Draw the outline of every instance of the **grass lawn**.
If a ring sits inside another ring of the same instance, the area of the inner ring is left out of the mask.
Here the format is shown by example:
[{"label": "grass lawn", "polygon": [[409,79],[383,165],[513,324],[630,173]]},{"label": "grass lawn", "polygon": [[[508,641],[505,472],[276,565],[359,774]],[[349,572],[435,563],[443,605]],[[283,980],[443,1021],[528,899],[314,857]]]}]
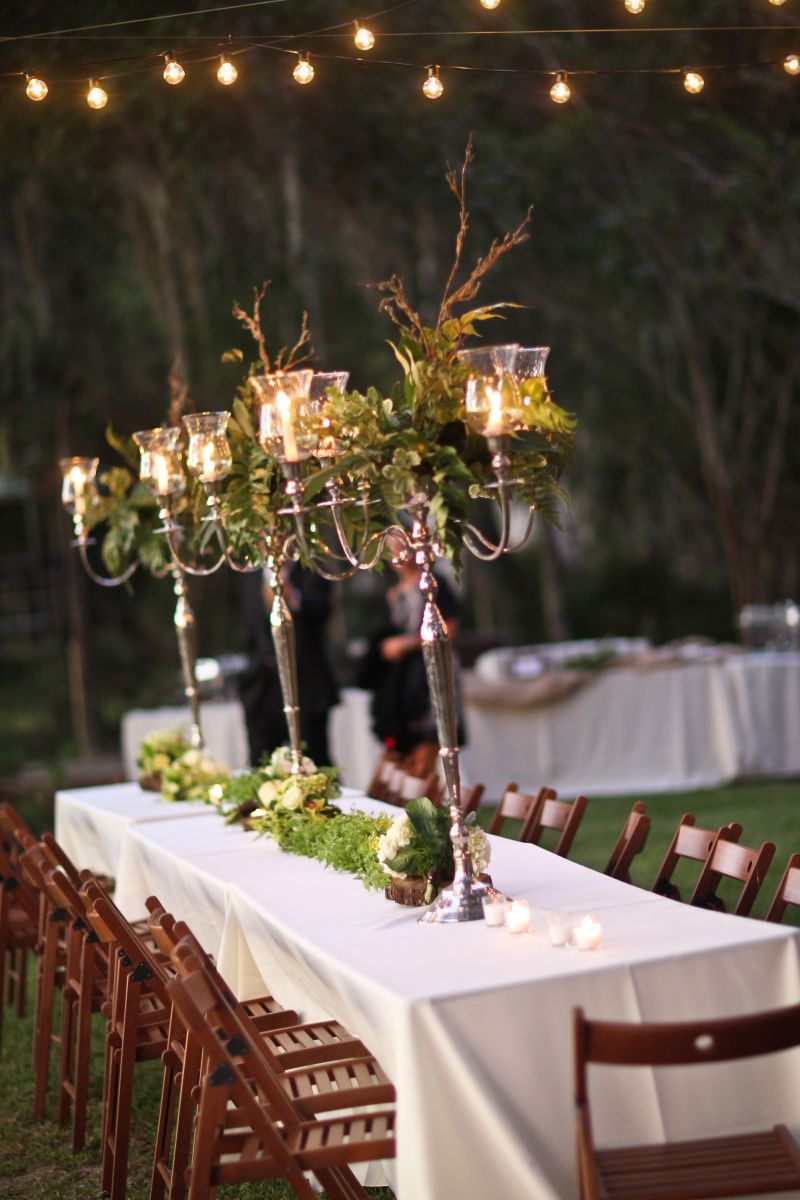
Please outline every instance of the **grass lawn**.
[{"label": "grass lawn", "polygon": [[[0,1079],[0,1200],[88,1200],[99,1195],[99,1138],[103,1027],[100,1017],[93,1018],[94,1055],[87,1149],[77,1156],[70,1153],[67,1133],[58,1130],[52,1119],[55,1107],[51,1094],[50,1120],[38,1126],[31,1121],[32,1087],[30,1064],[32,1015],[20,1020],[6,1012]],[[707,791],[644,797],[652,823],[648,844],[634,865],[633,878],[638,885],[649,888],[678,819],[683,812],[694,812],[698,823],[712,828],[735,820],[743,825],[742,841],[751,847],[767,839],[776,843],[776,854],[754,914],[763,915],[789,855],[800,848],[800,782],[744,783]],[[148,1193],[152,1134],[156,1120],[160,1088],[160,1063],[138,1065],[128,1200],[144,1200]],[[570,857],[588,866],[601,870],[636,797],[591,799]],[[292,1194],[281,1182],[220,1189],[220,1200],[289,1200]],[[391,1192],[374,1190],[373,1200],[390,1200]],[[41,812],[22,813],[41,827]],[[482,823],[488,822],[491,812],[481,813]],[[689,869],[682,878],[690,881],[694,873]]]}]

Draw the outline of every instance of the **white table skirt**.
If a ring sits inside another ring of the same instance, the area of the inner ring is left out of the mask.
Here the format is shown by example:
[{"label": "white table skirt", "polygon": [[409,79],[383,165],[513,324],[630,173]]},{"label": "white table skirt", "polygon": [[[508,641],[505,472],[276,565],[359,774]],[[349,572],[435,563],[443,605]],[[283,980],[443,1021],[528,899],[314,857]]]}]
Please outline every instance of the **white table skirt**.
[{"label": "white table skirt", "polygon": [[[400,1200],[515,1196],[515,1200],[559,1200],[576,1195],[572,1136],[570,1012],[582,1003],[590,1016],[638,1021],[731,1015],[800,1001],[800,936],[790,929],[682,906],[612,880],[533,846],[493,838],[492,874],[498,886],[542,909],[596,913],[604,925],[604,943],[596,953],[552,948],[541,931],[515,937],[480,923],[451,927],[420,926],[415,915],[315,862],[282,854],[272,842],[205,817],[127,825],[118,877],[118,901],[129,917],[141,915],[145,896],[154,892],[176,915],[185,917],[218,960],[224,974],[243,998],[268,989],[308,1017],[338,1017],[378,1055],[398,1087],[398,1153],[396,1183]],[[782,1120],[800,1130],[799,1054],[698,1071],[630,1072],[612,1092],[606,1075],[595,1084],[597,1135],[601,1142],[697,1136]],[[359,807],[378,812],[376,803],[361,799]]]}]

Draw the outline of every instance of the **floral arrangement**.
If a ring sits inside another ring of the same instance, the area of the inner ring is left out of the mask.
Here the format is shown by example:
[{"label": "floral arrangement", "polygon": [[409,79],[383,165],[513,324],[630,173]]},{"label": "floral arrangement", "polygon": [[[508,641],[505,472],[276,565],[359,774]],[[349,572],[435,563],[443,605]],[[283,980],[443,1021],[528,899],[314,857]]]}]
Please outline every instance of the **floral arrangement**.
[{"label": "floral arrangement", "polygon": [[326,772],[319,771],[313,774],[289,776],[281,779],[267,779],[260,783],[257,793],[259,805],[252,814],[251,819],[254,828],[262,833],[268,833],[282,846],[298,823],[326,821],[340,815],[340,810],[330,802],[340,794],[337,779]]},{"label": "floral arrangement", "polygon": [[[449,838],[450,818],[447,808],[437,808],[427,797],[410,801],[404,810],[393,819],[391,825],[379,838],[376,850],[376,858],[386,876],[394,879],[427,878],[426,902],[432,898],[438,884],[452,879],[454,866],[452,845]],[[490,860],[490,847],[484,831],[476,824],[475,813],[466,818],[470,852],[475,873],[479,874],[484,871]]]},{"label": "floral arrangement", "polygon": [[145,738],[140,745],[137,757],[137,766],[140,772],[140,785],[148,789],[159,791],[162,772],[191,748],[190,742],[185,732],[180,729],[154,731]]},{"label": "floral arrangement", "polygon": [[[223,787],[220,802],[220,808],[228,823],[249,819],[264,801],[259,789],[266,783],[279,782],[291,777],[291,757],[288,747],[282,746],[275,749],[269,758],[253,770],[232,775]],[[330,766],[319,767],[309,758],[304,756],[301,761],[303,775],[324,774],[329,780],[328,799],[335,799],[340,793],[338,768]]]},{"label": "floral arrangement", "polygon": [[168,801],[199,800],[208,803],[219,803],[225,783],[230,778],[230,768],[213,758],[206,750],[190,748],[164,768],[161,773],[161,797]]}]

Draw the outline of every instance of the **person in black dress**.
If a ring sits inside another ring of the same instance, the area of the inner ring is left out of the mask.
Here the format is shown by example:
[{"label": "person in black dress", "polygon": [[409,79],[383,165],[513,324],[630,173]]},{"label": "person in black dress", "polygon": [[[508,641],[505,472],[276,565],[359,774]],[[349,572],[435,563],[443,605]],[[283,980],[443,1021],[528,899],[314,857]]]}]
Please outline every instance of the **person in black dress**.
[{"label": "person in black dress", "polygon": [[[296,563],[284,566],[284,596],[293,618],[296,644],[301,733],[306,753],[317,765],[329,765],[331,761],[328,739],[328,713],[338,700],[338,690],[327,652],[325,630],[332,608],[332,585]],[[254,766],[277,747],[288,743],[288,733],[269,619],[272,594],[260,571],[242,576],[244,612],[248,633],[248,666],[240,677],[239,690],[245,713],[251,762]]]}]

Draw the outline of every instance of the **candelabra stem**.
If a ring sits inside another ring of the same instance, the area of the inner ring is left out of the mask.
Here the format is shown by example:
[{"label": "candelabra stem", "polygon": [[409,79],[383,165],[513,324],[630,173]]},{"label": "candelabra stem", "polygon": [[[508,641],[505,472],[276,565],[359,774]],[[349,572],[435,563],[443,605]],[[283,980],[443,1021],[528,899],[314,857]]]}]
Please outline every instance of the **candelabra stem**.
[{"label": "candelabra stem", "polygon": [[185,574],[181,566],[173,559],[172,573],[174,593],[176,597],[174,620],[184,685],[184,692],[191,711],[190,741],[193,748],[202,748],[204,744],[200,721],[200,709],[195,667],[196,661],[196,627],[194,614],[188,599]]},{"label": "candelabra stem", "polygon": [[436,602],[438,587],[433,571],[435,556],[427,523],[427,505],[416,512],[410,541],[417,565],[421,568],[419,587],[425,600],[420,632],[425,670],[437,732],[451,818],[450,836],[454,858],[454,876],[452,884],[443,890],[434,904],[419,919],[425,923],[457,923],[483,919],[482,898],[492,890],[475,876],[469,850],[468,833],[461,805],[461,794],[456,700],[452,648],[446,624]]},{"label": "candelabra stem", "polygon": [[275,653],[286,721],[289,735],[289,748],[292,774],[303,774],[300,729],[300,711],[294,621],[284,595],[281,568],[281,555],[271,553],[267,561],[274,596],[269,619]]}]

